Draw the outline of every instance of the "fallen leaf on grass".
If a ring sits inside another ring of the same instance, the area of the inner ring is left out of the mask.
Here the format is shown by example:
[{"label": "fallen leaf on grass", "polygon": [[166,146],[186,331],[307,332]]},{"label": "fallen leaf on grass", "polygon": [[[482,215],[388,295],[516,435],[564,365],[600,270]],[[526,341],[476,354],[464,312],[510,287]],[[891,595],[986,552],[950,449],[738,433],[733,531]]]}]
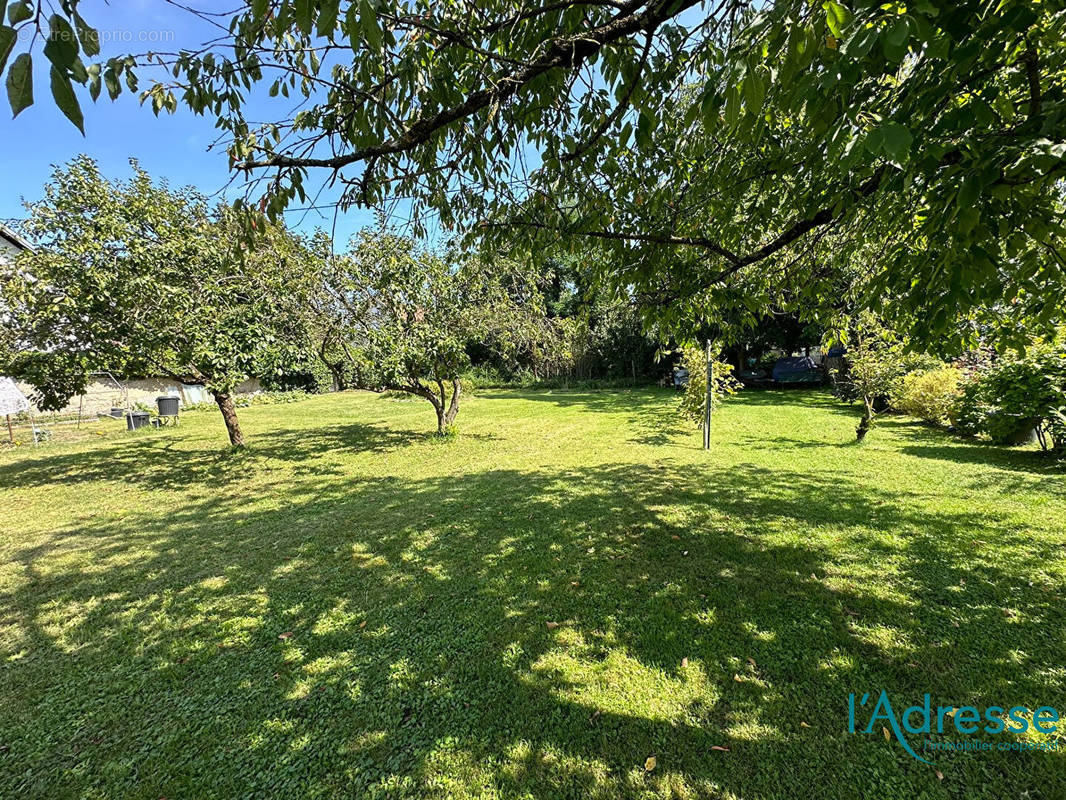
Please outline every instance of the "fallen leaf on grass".
[{"label": "fallen leaf on grass", "polygon": [[292,637],[293,634],[290,630],[289,632],[285,632],[279,635],[278,638],[280,640],[286,640]]},{"label": "fallen leaf on grass", "polygon": [[807,723],[801,720],[800,725],[803,728],[810,728],[811,726]]},{"label": "fallen leaf on grass", "polygon": [[750,667],[756,668],[757,666],[755,661],[753,658],[749,657],[748,659],[747,657],[747,662],[752,666]]},{"label": "fallen leaf on grass", "polygon": [[738,674],[734,674],[734,681],[739,682],[743,682],[743,678]]},{"label": "fallen leaf on grass", "polygon": [[649,772],[655,769],[657,764],[657,760],[655,756],[649,756],[644,763],[644,767],[645,771]]},{"label": "fallen leaf on grass", "polygon": [[934,770],[935,774],[938,779],[938,780],[943,781],[944,777],[943,773],[942,772],[938,770]]},{"label": "fallen leaf on grass", "polygon": [[597,709],[589,718],[589,724],[594,723],[597,718],[601,715],[601,711]]},{"label": "fallen leaf on grass", "polygon": [[570,584],[573,587],[578,587],[580,586],[580,582],[575,580],[576,581],[571,581]]},{"label": "fallen leaf on grass", "polygon": [[550,621],[546,623],[546,625],[547,629],[552,630],[558,627],[559,627],[559,623]]},{"label": "fallen leaf on grass", "polygon": [[681,660],[681,667],[683,668],[687,668],[688,666],[688,659],[689,658],[685,657]]},{"label": "fallen leaf on grass", "polygon": [[680,540],[681,536],[675,534],[670,537],[674,540]]},{"label": "fallen leaf on grass", "polygon": [[713,751],[730,752],[729,748],[725,746],[714,745],[709,748]]},{"label": "fallen leaf on grass", "polygon": [[366,627],[367,623],[367,621],[365,620],[360,623],[359,628],[362,629]]},{"label": "fallen leaf on grass", "polygon": [[883,726],[882,728],[883,734],[886,740],[890,740],[891,738],[888,728]]}]

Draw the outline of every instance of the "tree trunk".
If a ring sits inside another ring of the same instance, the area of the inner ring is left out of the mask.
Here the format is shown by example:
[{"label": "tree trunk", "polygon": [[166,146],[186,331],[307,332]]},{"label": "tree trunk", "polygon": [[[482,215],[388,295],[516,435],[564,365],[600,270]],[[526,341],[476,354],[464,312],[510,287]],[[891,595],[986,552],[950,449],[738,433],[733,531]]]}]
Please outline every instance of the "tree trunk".
[{"label": "tree trunk", "polygon": [[451,425],[454,421],[459,411],[459,400],[461,392],[461,381],[456,377],[453,381],[453,389],[448,409],[445,415],[444,420],[446,426]]},{"label": "tree trunk", "polygon": [[443,381],[437,381],[440,393],[439,398],[434,396],[432,392],[428,393],[437,415],[438,427],[437,435],[444,435],[449,427],[454,421],[459,409],[459,398],[461,390],[461,382],[456,378],[453,382],[453,387],[450,401],[446,406],[446,394]]},{"label": "tree trunk", "polygon": [[232,396],[228,393],[212,393],[221,413],[226,426],[230,442],[233,447],[243,447],[245,443],[244,438],[239,425]]},{"label": "tree trunk", "polygon": [[326,365],[331,373],[334,391],[344,391],[348,388],[344,377],[344,373],[342,369],[332,364],[327,363]]},{"label": "tree trunk", "polygon": [[873,404],[875,400],[871,397],[864,397],[864,414],[856,431],[857,437],[857,441],[862,441],[872,425],[874,414]]}]

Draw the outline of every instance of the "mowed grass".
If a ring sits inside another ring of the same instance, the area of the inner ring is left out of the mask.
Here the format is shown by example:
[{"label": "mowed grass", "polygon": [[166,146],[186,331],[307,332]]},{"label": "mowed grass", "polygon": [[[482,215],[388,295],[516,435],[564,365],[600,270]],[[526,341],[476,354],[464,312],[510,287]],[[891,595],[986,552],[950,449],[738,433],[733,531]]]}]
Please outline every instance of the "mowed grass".
[{"label": "mowed grass", "polygon": [[[187,414],[181,428],[0,454],[0,794],[5,797],[174,798],[298,797],[525,798],[1066,798],[1066,756],[1049,752],[936,753],[934,770],[882,736],[847,733],[847,694],[887,690],[899,711],[930,693],[934,703],[1066,708],[1066,479],[1038,454],[967,443],[904,419],[886,419],[860,447],[853,444],[856,413],[817,393],[744,393],[715,416],[713,453],[700,450],[700,433],[675,422],[672,393],[652,390],[595,393],[487,392],[463,406],[459,439],[437,440],[428,403],[349,393],[239,411],[251,445],[246,453],[228,452],[217,413]],[[1050,740],[1053,736],[977,736],[972,741]]]}]

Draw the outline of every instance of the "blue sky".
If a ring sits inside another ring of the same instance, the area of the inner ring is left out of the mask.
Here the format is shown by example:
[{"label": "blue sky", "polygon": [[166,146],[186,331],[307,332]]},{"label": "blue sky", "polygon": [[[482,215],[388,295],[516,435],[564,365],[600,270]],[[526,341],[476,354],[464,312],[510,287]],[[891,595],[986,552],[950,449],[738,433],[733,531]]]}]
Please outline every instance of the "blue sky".
[{"label": "blue sky", "polygon": [[[216,136],[213,118],[199,117],[179,107],[177,114],[154,116],[149,105],[141,106],[137,97],[125,93],[112,103],[104,93],[94,106],[86,94],[79,95],[85,116],[85,138],[55,107],[49,94],[47,73],[39,44],[35,49],[34,104],[13,121],[5,97],[0,108],[0,137],[5,153],[0,190],[0,220],[17,220],[25,215],[22,200],[37,200],[54,166],[64,164],[79,153],[87,153],[98,161],[104,175],[112,179],[130,177],[129,159],[135,157],[154,178],[165,178],[175,185],[192,185],[209,196],[223,189],[231,177],[224,150],[206,151]],[[101,32],[101,58],[126,52],[142,52],[153,48],[166,51],[193,46],[215,35],[208,24],[159,0],[81,0],[82,15]],[[339,247],[356,230],[373,222],[371,213],[353,209],[337,219],[336,238]],[[253,104],[248,116],[254,119],[270,114],[280,118],[288,115],[293,102],[280,97],[273,100],[265,97]],[[304,230],[334,227],[331,210],[324,216],[301,212],[290,213],[287,220],[292,227]],[[199,0],[198,8],[233,8],[231,0]],[[239,196],[239,188],[230,188],[229,198]],[[150,84],[142,77],[141,88]]]}]

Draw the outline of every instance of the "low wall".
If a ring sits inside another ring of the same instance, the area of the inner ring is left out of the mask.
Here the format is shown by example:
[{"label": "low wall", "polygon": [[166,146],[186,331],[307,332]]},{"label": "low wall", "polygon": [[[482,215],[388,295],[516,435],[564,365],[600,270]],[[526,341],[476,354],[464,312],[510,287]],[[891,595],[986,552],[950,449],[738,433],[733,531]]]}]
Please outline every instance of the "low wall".
[{"label": "low wall", "polygon": [[[182,405],[203,402],[211,402],[213,399],[203,386],[185,384],[165,378],[148,378],[124,381],[117,385],[109,379],[94,379],[89,383],[84,394],[75,396],[67,406],[57,413],[64,415],[76,415],[82,417],[93,417],[100,413],[108,413],[112,407],[125,407],[127,397],[130,406],[143,405],[155,409],[157,396],[179,396]],[[243,381],[235,390],[236,394],[256,393],[262,390],[259,379]],[[16,382],[19,389],[32,401],[34,387],[21,382]],[[35,414],[49,414],[34,408]]]}]

